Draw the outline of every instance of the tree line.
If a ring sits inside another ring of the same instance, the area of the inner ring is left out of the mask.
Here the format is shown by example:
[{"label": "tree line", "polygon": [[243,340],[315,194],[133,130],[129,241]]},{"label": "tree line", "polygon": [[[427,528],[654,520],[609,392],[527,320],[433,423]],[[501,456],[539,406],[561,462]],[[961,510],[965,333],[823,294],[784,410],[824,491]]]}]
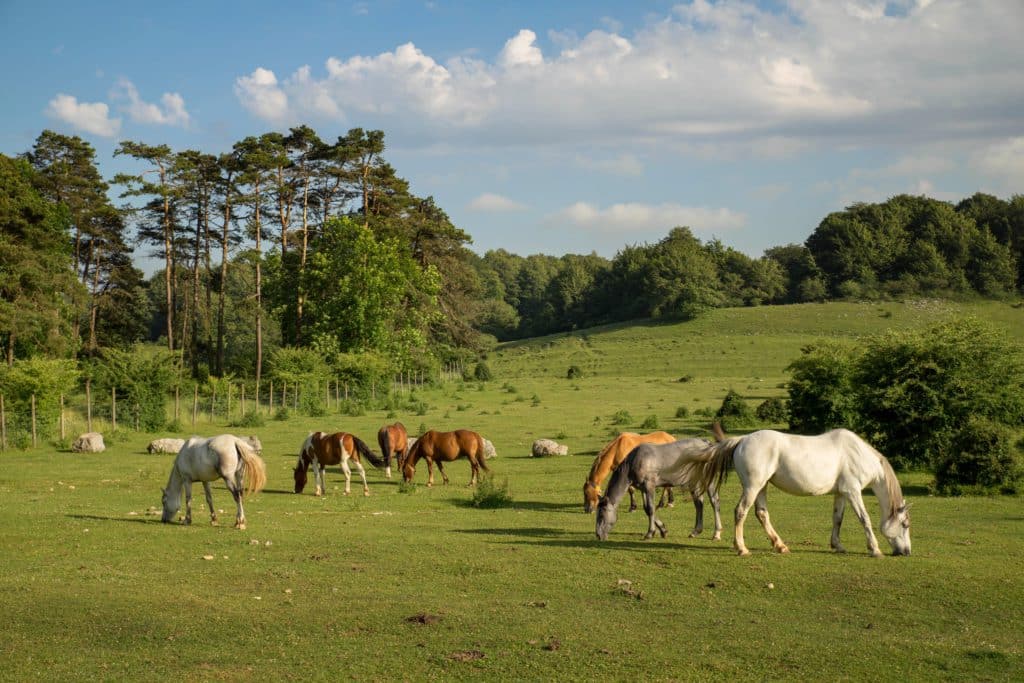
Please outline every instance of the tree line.
[{"label": "tree line", "polygon": [[710,307],[817,302],[835,299],[877,299],[925,296],[950,297],[1005,297],[1024,291],[1024,196],[1018,195],[1007,201],[980,192],[955,204],[925,197],[899,195],[879,204],[859,203],[825,217],[804,243],[768,248],[760,258],[753,258],[715,240],[701,242],[688,227],[676,227],[657,243],[626,246],[610,260],[597,255],[521,256],[502,250],[489,251],[476,264],[489,295],[507,305],[491,305],[482,328],[501,339],[522,338],[632,319],[654,317],[689,318]]},{"label": "tree line", "polygon": [[[624,246],[613,258],[581,254],[520,256],[500,249],[478,256],[467,247],[472,241],[431,198],[417,197],[384,157],[384,132],[356,128],[328,142],[307,125],[242,139],[221,155],[123,140],[114,154],[135,160],[138,170],[105,180],[97,169],[94,149],[82,139],[45,130],[19,159],[0,155],[0,341],[8,367],[18,358],[80,356],[88,359],[144,341],[158,341],[177,361],[178,374],[200,381],[232,374],[261,380],[266,360],[279,349],[307,349],[339,368],[373,368],[376,375],[433,374],[437,367],[472,358],[498,340],[527,337],[618,321],[651,317],[690,318],[711,307],[914,296],[1006,296],[1024,289],[1024,196],[1003,200],[980,192],[956,204],[903,194],[877,204],[860,203],[826,216],[804,243],[773,247],[756,259],[714,240],[701,242],[687,226],[674,227],[658,242]],[[139,253],[160,259],[164,267],[147,280],[133,262]]]}]

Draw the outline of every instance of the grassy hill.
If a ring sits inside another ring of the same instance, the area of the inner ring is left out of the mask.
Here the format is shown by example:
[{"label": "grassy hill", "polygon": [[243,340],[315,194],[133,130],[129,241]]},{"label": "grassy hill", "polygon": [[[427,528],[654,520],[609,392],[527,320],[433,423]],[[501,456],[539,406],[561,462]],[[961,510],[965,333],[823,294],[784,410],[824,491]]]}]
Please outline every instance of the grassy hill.
[{"label": "grassy hill", "polygon": [[[262,438],[270,483],[247,503],[248,531],[209,526],[197,484],[192,527],[159,524],[160,489],[167,480],[173,457],[145,454],[145,444],[157,435],[124,433],[102,454],[78,455],[49,448],[0,454],[0,653],[4,680],[127,679],[515,680],[1015,679],[1024,668],[1024,586],[1018,576],[1024,556],[1019,498],[930,498],[925,474],[904,475],[904,491],[913,504],[913,557],[873,560],[866,555],[863,533],[851,513],[843,527],[844,557],[829,552],[832,499],[768,494],[773,523],[794,552],[775,556],[753,516],[747,520],[748,559],[733,555],[731,519],[739,488],[732,476],[723,489],[724,540],[686,538],[694,517],[689,502],[661,512],[670,537],[642,542],[647,517],[623,512],[608,542],[594,541],[594,518],[582,512],[581,487],[597,449],[616,431],[635,430],[649,417],[676,434],[705,434],[707,420],[693,411],[717,406],[730,387],[752,401],[784,394],[785,368],[804,344],[825,336],[854,338],[891,328],[922,326],[952,315],[978,315],[1019,333],[1024,311],[1005,304],[838,304],[718,310],[690,323],[620,325],[504,345],[488,357],[493,382],[455,382],[407,394],[405,409],[274,421],[250,431]],[[293,494],[291,472],[300,443],[310,429],[352,431],[372,443],[378,426],[398,418],[410,429],[472,427],[494,442],[500,455],[489,463],[497,483],[509,486],[513,505],[489,511],[472,506],[468,462],[448,465],[452,485],[427,488],[422,464],[411,489],[370,470],[371,497],[341,496],[342,474],[331,467],[326,497]],[[532,439],[544,436],[570,445],[570,457],[538,459],[527,456]],[[213,502],[231,519],[230,496],[216,483]],[[222,423],[202,423],[194,431],[208,435],[232,430]],[[867,505],[877,530],[879,509],[869,495]],[[571,364],[581,367],[583,378],[566,379]]]}]

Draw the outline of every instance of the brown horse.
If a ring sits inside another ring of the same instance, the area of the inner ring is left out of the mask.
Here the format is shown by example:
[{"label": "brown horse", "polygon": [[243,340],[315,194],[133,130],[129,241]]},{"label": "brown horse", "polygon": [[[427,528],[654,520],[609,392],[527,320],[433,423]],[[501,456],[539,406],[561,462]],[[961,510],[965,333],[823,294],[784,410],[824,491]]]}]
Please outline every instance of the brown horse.
[{"label": "brown horse", "polygon": [[309,467],[313,465],[316,484],[315,496],[321,496],[325,490],[325,467],[331,465],[341,465],[346,480],[344,495],[350,494],[351,471],[349,464],[350,460],[354,462],[363,481],[364,495],[369,495],[365,472],[359,457],[364,457],[376,467],[383,467],[384,460],[372,452],[364,442],[352,434],[340,432],[329,435],[324,432],[314,432],[307,437],[301,449],[294,472],[295,486],[295,493],[301,493],[305,486]]},{"label": "brown horse", "polygon": [[427,460],[428,474],[427,486],[433,486],[433,467],[435,461],[445,484],[449,484],[449,480],[443,469],[442,462],[451,462],[464,455],[470,460],[472,472],[470,486],[476,485],[479,469],[488,470],[484,457],[484,446],[482,437],[476,432],[464,429],[459,429],[451,432],[440,432],[429,430],[419,437],[410,449],[403,462],[403,477],[405,482],[410,482],[414,476],[416,464],[421,458]]},{"label": "brown horse", "polygon": [[391,463],[393,456],[396,460],[398,468],[402,468],[408,447],[408,437],[406,429],[400,421],[389,425],[382,426],[378,432],[378,442],[382,452],[385,464],[385,474],[387,478],[391,479]]},{"label": "brown horse", "polygon": [[[655,444],[665,444],[675,442],[675,437],[665,431],[658,431],[647,434],[639,434],[628,432],[623,432],[605,447],[596,457],[587,480],[583,485],[584,499],[584,510],[589,513],[595,511],[601,493],[600,484],[626,457],[637,446],[644,443]],[[690,492],[696,512],[695,527],[689,536],[693,537],[699,535],[703,529],[703,503],[702,498],[691,485]],[[715,521],[714,541],[720,539],[722,527],[718,494],[716,490],[707,493],[713,508]],[[664,486],[658,508],[663,507],[667,492],[669,506],[673,503],[672,486]],[[634,511],[636,507],[633,486],[628,489],[630,500],[630,511]]]}]

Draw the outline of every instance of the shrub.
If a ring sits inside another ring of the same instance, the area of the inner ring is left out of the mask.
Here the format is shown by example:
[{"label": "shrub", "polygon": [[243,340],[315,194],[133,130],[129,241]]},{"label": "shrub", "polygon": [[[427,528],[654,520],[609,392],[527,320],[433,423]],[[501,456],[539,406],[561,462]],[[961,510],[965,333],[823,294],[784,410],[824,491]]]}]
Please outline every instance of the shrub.
[{"label": "shrub", "polygon": [[365,409],[363,405],[360,401],[349,399],[341,402],[339,407],[341,414],[352,417],[359,417],[365,415]]},{"label": "shrub", "polygon": [[749,426],[757,422],[754,412],[742,397],[736,392],[730,389],[719,408],[715,413],[715,417],[720,421],[723,429],[728,430]]},{"label": "shrub", "polygon": [[473,494],[472,503],[474,507],[489,509],[507,507],[513,502],[507,479],[503,479],[502,484],[497,484],[493,476],[484,474],[480,476]]},{"label": "shrub", "polygon": [[582,371],[578,365],[573,365],[568,368],[567,374],[567,379],[577,379],[582,377],[583,375]]},{"label": "shrub", "polygon": [[803,347],[802,355],[785,369],[793,375],[788,385],[789,399],[789,429],[802,434],[819,434],[836,427],[852,427],[854,423],[854,389],[852,375],[857,354],[851,347],[834,342],[823,342]]},{"label": "shrub", "polygon": [[180,419],[176,420],[172,420],[167,423],[165,427],[165,431],[172,433],[178,433],[182,432],[186,429]]},{"label": "shrub", "polygon": [[473,374],[473,378],[479,381],[490,381],[494,377],[489,367],[485,362],[481,360],[475,366]]},{"label": "shrub", "polygon": [[290,417],[290,413],[287,407],[282,406],[278,408],[275,412],[274,416],[274,420],[279,421],[287,421]]},{"label": "shrub", "polygon": [[229,427],[256,428],[265,427],[265,420],[262,414],[257,411],[250,411],[241,417],[229,423]]},{"label": "shrub", "polygon": [[627,425],[632,423],[633,419],[629,412],[624,410],[619,410],[613,415],[611,420],[613,425]]},{"label": "shrub", "polygon": [[950,448],[938,460],[935,471],[935,488],[938,493],[957,495],[968,493],[1017,493],[1022,475],[1019,446],[1013,443],[1013,434],[1007,427],[983,418],[972,418],[951,440]]},{"label": "shrub", "polygon": [[655,430],[660,428],[660,424],[658,419],[656,415],[651,415],[646,418],[640,425],[642,429],[651,430]]},{"label": "shrub", "polygon": [[676,409],[675,416],[677,418],[685,418],[689,417],[690,413],[689,408],[685,406],[680,406]]},{"label": "shrub", "polygon": [[789,418],[789,412],[784,400],[776,397],[772,397],[759,404],[755,412],[757,418],[762,422],[772,424],[781,424],[787,422]]},{"label": "shrub", "polygon": [[687,383],[692,382],[694,378],[692,374],[688,374],[681,376],[677,381],[681,383]]}]

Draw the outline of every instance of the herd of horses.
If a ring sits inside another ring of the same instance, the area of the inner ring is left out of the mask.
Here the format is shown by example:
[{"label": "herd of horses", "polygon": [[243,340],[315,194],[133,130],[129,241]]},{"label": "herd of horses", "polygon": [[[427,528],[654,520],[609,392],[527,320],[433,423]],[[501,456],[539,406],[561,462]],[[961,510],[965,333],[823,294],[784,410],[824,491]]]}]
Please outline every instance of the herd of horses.
[{"label": "herd of horses", "polygon": [[[870,555],[882,555],[861,493],[871,487],[882,511],[881,531],[897,556],[911,554],[909,505],[903,497],[899,482],[888,460],[859,436],[842,428],[817,436],[798,436],[765,429],[737,437],[727,437],[716,422],[713,426],[714,442],[692,437],[679,440],[664,431],[647,434],[622,433],[597,454],[583,488],[585,513],[596,511],[595,535],[605,541],[617,519],[617,506],[628,491],[632,510],[636,509],[633,490],[640,490],[649,523],[645,538],[667,534],[667,527],[656,515],[666,498],[672,506],[672,486],[686,487],[697,511],[691,538],[703,531],[703,499],[706,495],[714,510],[715,526],[713,540],[720,540],[722,528],[718,492],[728,470],[734,470],[741,484],[741,496],[735,510],[734,547],[741,556],[749,554],[742,527],[751,506],[776,552],[790,552],[771,523],[767,508],[767,484],[794,495],[834,495],[831,546],[837,552],[846,552],[838,539],[846,505],[850,505],[864,530]],[[435,463],[446,485],[449,481],[442,464],[464,457],[471,462],[471,486],[477,483],[480,469],[487,471],[483,439],[479,433],[461,428],[450,432],[427,431],[416,439],[410,439],[401,422],[383,426],[378,433],[380,456],[354,434],[313,432],[303,441],[294,470],[294,493],[301,493],[307,484],[309,467],[313,467],[317,497],[325,494],[325,467],[340,465],[345,477],[345,495],[349,494],[353,464],[362,478],[364,495],[369,495],[363,458],[390,477],[393,461],[407,483],[412,481],[418,461],[427,461],[429,486],[433,486]],[[163,497],[162,521],[170,522],[179,511],[182,490],[186,501],[185,524],[191,523],[191,485],[196,481],[202,482],[213,523],[217,522],[209,484],[221,477],[237,503],[236,527],[244,530],[246,522],[242,502],[244,493],[260,491],[266,481],[266,466],[248,441],[228,434],[204,439],[196,436],[186,441],[176,457]],[[607,490],[601,495],[601,484],[609,475]],[[663,502],[654,504],[659,488]]]}]

